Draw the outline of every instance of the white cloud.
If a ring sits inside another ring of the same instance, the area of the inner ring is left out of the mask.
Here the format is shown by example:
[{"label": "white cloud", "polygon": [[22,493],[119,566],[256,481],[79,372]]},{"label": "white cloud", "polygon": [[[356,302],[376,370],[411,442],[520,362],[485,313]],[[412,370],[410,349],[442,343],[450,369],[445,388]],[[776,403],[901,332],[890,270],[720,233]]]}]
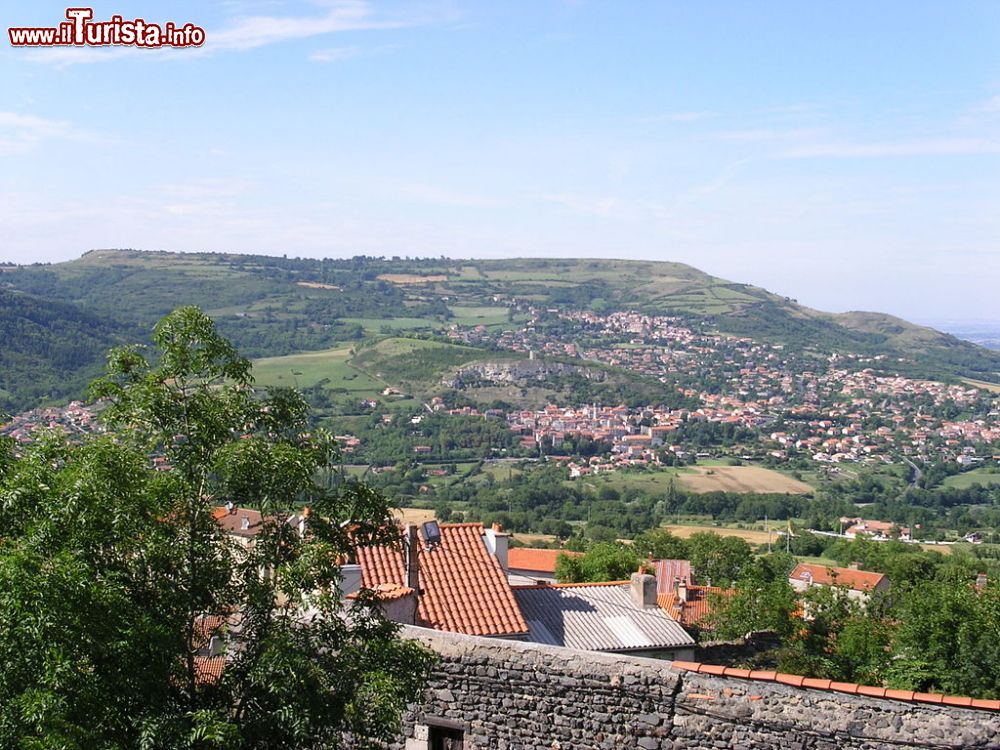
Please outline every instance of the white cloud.
[{"label": "white cloud", "polygon": [[361,30],[396,28],[407,25],[403,22],[376,19],[370,5],[362,0],[345,0],[336,4],[321,16],[254,16],[243,18],[228,28],[212,33],[206,32],[205,50],[247,50],[289,40],[307,38],[339,32]]},{"label": "white cloud", "polygon": [[76,138],[80,135],[75,133],[68,122],[45,119],[40,117],[9,112],[0,112],[0,156],[22,153],[30,149],[43,140],[58,138]]}]

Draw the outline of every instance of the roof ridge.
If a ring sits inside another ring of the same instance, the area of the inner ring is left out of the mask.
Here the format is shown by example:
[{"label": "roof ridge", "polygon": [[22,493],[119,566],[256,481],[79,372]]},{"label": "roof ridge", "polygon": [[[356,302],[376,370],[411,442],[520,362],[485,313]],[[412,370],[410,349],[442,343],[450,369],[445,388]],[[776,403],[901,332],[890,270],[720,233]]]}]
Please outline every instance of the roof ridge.
[{"label": "roof ridge", "polygon": [[511,588],[516,589],[540,589],[569,588],[615,586],[627,585],[631,582],[625,579],[620,581],[596,582],[580,582],[558,583],[512,585]]}]

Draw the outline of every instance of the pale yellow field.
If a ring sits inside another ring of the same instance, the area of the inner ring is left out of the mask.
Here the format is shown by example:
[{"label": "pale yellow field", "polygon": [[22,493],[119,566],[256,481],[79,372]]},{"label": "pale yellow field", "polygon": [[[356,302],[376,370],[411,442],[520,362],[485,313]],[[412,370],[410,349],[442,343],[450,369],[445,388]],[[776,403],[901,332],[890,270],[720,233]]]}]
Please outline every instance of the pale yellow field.
[{"label": "pale yellow field", "polygon": [[411,524],[421,524],[435,518],[435,513],[432,509],[410,508],[402,508],[396,510],[393,515],[404,523]]},{"label": "pale yellow field", "polygon": [[449,278],[445,275],[428,275],[424,276],[409,274],[380,274],[377,278],[391,283],[403,285],[445,281]]},{"label": "pale yellow field", "polygon": [[[769,535],[766,531],[743,529],[731,529],[727,528],[681,525],[668,525],[664,527],[677,537],[687,538],[698,532],[711,532],[721,536],[733,536],[741,538],[752,544],[767,544]],[[778,536],[779,522],[775,522],[770,535],[770,542],[775,545],[784,542],[783,537]]]},{"label": "pale yellow field", "polygon": [[307,282],[301,281],[296,283],[299,286],[308,288],[321,289],[341,291],[341,287],[333,285],[316,282]]},{"label": "pale yellow field", "polygon": [[968,384],[988,391],[994,393],[1000,393],[1000,385],[992,383],[970,379],[963,379],[964,382]]},{"label": "pale yellow field", "polygon": [[805,494],[810,493],[814,490],[810,485],[769,469],[752,466],[711,466],[709,467],[693,467],[691,471],[678,474],[678,479],[689,489],[695,492],[704,492],[721,491],[737,493],[747,492]]},{"label": "pale yellow field", "polygon": [[539,543],[548,543],[556,540],[556,537],[552,535],[524,533],[514,533],[512,535],[513,539],[526,546],[532,546]]}]

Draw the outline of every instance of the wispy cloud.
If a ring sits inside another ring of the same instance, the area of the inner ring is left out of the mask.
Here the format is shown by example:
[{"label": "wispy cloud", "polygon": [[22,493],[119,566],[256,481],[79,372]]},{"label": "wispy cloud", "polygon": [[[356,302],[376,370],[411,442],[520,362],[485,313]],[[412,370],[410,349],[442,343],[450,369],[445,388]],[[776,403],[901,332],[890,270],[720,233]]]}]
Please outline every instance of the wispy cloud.
[{"label": "wispy cloud", "polygon": [[763,142],[786,141],[800,141],[807,138],[814,138],[823,134],[822,130],[814,128],[798,128],[792,129],[770,128],[748,128],[750,129],[720,131],[713,134],[715,138],[726,141],[739,142]]},{"label": "wispy cloud", "polygon": [[368,48],[356,46],[337,47],[315,51],[308,56],[311,61],[321,63],[333,63],[363,57],[370,57],[390,52],[399,49],[399,45],[391,44]]},{"label": "wispy cloud", "polygon": [[880,158],[924,156],[979,155],[1000,154],[1000,139],[992,138],[933,138],[927,139],[906,141],[858,143],[823,143],[807,144],[791,148],[783,152],[780,156],[792,159],[825,158]]},{"label": "wispy cloud", "polygon": [[0,112],[0,156],[22,153],[29,150],[41,141],[57,138],[61,139],[78,138],[82,135],[73,130],[68,122],[47,119],[35,116],[9,112]]},{"label": "wispy cloud", "polygon": [[308,38],[340,32],[362,30],[397,28],[408,25],[406,21],[377,18],[370,4],[361,0],[345,0],[335,3],[325,14],[308,16],[251,16],[240,19],[228,28],[206,35],[205,50],[247,50],[291,40]]}]

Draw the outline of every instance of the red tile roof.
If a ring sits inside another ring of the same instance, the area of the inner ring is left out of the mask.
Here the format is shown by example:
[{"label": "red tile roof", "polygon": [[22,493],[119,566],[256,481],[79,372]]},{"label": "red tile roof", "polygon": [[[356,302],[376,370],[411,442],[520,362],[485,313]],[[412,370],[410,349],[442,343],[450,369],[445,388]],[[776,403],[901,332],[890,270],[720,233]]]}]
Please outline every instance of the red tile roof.
[{"label": "red tile roof", "polygon": [[689,586],[687,590],[687,601],[682,604],[679,599],[676,591],[671,591],[665,594],[659,594],[657,598],[658,605],[677,621],[686,626],[694,626],[701,625],[706,618],[713,612],[712,601],[712,594],[719,594],[729,597],[736,592],[732,589],[723,589],[719,587],[695,586]]},{"label": "red tile roof", "polygon": [[557,559],[560,554],[565,554],[571,556],[577,556],[581,553],[566,550],[513,547],[508,550],[508,568],[516,570],[526,570],[538,572],[554,573]]},{"label": "red tile roof", "polygon": [[845,586],[856,591],[870,591],[874,589],[886,578],[884,574],[853,569],[801,563],[792,572],[788,578],[820,585],[835,586]]},{"label": "red tile roof", "polygon": [[259,511],[241,507],[233,507],[230,512],[224,507],[216,507],[213,511],[213,516],[225,532],[233,535],[250,538],[259,533],[263,527],[263,517]]},{"label": "red tile roof", "polygon": [[[435,549],[428,551],[421,548],[418,553],[420,594],[417,612],[418,624],[435,629],[474,635],[507,635],[528,633],[528,628],[498,560],[488,552],[483,541],[484,529],[480,523],[440,524],[442,541]],[[357,558],[362,568],[363,586],[374,589],[381,584],[405,584],[404,559],[402,549],[396,546],[358,547]]]},{"label": "red tile roof", "polygon": [[225,656],[220,655],[214,657],[194,656],[195,680],[198,685],[213,684],[217,683],[221,678],[227,660]]},{"label": "red tile roof", "polygon": [[671,560],[665,559],[654,561],[654,571],[657,581],[657,594],[662,595],[674,590],[676,579],[681,578],[689,587],[692,583],[692,570],[690,560]]}]

